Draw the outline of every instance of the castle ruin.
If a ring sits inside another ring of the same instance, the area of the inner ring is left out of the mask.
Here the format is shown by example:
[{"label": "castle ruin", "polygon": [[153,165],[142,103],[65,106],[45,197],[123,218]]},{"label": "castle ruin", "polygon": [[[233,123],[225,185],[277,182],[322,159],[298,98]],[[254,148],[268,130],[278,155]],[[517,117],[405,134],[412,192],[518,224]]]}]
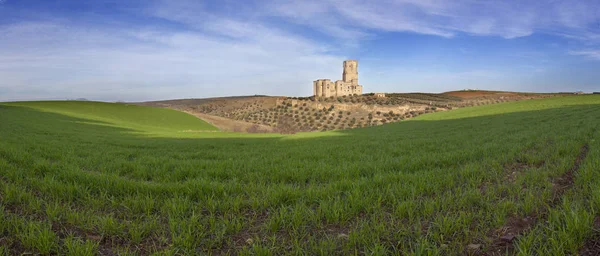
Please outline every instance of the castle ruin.
[{"label": "castle ruin", "polygon": [[349,95],[355,95],[353,94],[361,95],[363,87],[358,84],[358,60],[347,60],[343,62],[343,69],[342,80],[338,80],[332,83],[330,79],[320,79],[313,82],[313,95],[316,97],[333,97]]}]

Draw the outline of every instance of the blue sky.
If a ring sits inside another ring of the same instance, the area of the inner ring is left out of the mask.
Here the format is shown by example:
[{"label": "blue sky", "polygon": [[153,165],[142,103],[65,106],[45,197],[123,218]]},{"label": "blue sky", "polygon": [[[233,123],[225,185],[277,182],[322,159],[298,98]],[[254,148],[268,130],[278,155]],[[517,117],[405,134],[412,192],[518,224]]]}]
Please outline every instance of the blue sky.
[{"label": "blue sky", "polygon": [[0,100],[22,100],[84,98],[109,101],[131,101],[261,94],[296,96],[310,96],[312,81],[320,78],[341,79],[342,60],[359,59],[359,80],[367,92],[439,92],[469,88],[496,90],[551,92],[556,91],[600,91],[600,1],[526,0],[489,1],[457,0],[162,0],[0,0]]}]

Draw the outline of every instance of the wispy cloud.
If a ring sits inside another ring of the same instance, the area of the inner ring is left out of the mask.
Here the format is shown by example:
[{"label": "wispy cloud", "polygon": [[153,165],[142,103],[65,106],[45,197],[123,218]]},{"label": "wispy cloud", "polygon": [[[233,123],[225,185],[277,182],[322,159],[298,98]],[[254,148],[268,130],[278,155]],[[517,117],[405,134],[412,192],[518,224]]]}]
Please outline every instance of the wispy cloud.
[{"label": "wispy cloud", "polygon": [[569,54],[579,56],[583,56],[590,59],[596,60],[600,60],[600,50],[594,49],[596,50],[587,49],[589,50],[581,50],[573,51],[569,51]]},{"label": "wispy cloud", "polygon": [[203,12],[203,5],[171,5],[170,2],[157,2],[150,16],[166,19],[183,25],[177,29],[165,29],[142,26],[100,27],[81,26],[72,22],[24,22],[0,26],[0,46],[0,90],[5,90],[0,96],[0,100],[28,98],[39,96],[47,98],[76,98],[81,97],[104,100],[147,100],[151,99],[218,96],[237,94],[306,95],[311,94],[309,85],[314,78],[331,76],[338,73],[340,64],[344,57],[329,54],[327,44],[316,42],[266,24],[241,21],[215,15],[210,17],[191,15]]},{"label": "wispy cloud", "polygon": [[364,32],[369,30],[409,32],[447,37],[451,37],[459,33],[510,38],[528,36],[535,32],[558,32],[562,29],[578,30],[577,33],[585,33],[591,24],[598,21],[598,10],[600,3],[593,1],[560,1],[552,0],[530,1],[482,1],[460,0],[453,1],[439,0],[401,0],[379,1],[375,2],[366,0],[291,0],[289,1],[273,1],[268,4],[276,15],[280,15],[317,27],[325,29],[332,27],[353,31]]}]

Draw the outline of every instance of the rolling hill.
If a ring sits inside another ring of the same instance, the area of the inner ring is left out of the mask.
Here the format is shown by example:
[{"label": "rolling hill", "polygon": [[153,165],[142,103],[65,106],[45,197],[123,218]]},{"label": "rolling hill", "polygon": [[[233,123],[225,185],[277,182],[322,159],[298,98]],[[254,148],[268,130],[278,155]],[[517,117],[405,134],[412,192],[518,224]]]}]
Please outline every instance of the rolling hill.
[{"label": "rolling hill", "polygon": [[164,132],[205,131],[218,131],[217,128],[191,115],[170,109],[150,108],[128,104],[81,101],[40,101],[38,102],[25,102],[7,103],[6,106],[26,107],[40,111],[54,113],[66,116],[78,118],[90,122],[141,131],[149,133]]}]

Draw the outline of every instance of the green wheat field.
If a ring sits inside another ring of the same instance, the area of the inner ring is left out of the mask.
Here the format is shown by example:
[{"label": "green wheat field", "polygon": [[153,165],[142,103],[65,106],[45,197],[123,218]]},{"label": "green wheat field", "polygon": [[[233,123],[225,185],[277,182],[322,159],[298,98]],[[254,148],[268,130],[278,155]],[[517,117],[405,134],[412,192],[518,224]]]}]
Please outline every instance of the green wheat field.
[{"label": "green wheat field", "polygon": [[600,212],[600,95],[584,95],[496,104],[428,114],[406,121],[369,128],[289,135],[226,133],[193,116],[172,110],[99,102],[21,102],[0,104],[0,255],[38,254],[45,255],[391,255],[553,255],[578,254],[586,242],[598,235],[594,225]]}]

